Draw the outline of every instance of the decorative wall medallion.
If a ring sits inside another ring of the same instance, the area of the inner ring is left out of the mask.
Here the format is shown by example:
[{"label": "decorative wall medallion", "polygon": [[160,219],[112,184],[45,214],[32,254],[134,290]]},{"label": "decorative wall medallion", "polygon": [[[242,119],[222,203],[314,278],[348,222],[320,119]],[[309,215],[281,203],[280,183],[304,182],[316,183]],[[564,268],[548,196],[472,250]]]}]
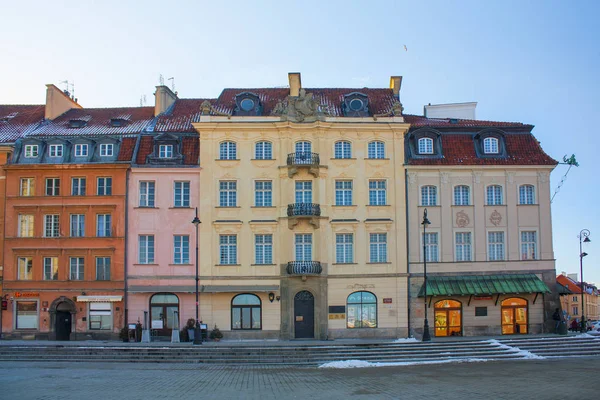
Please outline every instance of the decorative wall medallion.
[{"label": "decorative wall medallion", "polygon": [[409,180],[409,184],[413,185],[416,184],[417,180],[417,173],[413,172],[410,172],[408,175]]},{"label": "decorative wall medallion", "polygon": [[469,217],[464,211],[463,209],[456,214],[456,224],[459,228],[463,228],[469,225],[470,221]]},{"label": "decorative wall medallion", "polygon": [[502,217],[500,213],[496,210],[494,210],[490,216],[489,220],[493,225],[498,226],[502,221]]},{"label": "decorative wall medallion", "polygon": [[473,172],[473,179],[475,184],[480,184],[481,182],[481,180],[482,172]]},{"label": "decorative wall medallion", "polygon": [[514,184],[514,180],[516,173],[514,172],[506,172],[507,179],[509,184]]},{"label": "decorative wall medallion", "polygon": [[448,184],[449,178],[449,173],[447,172],[441,172],[440,175],[441,179],[441,183],[444,184]]},{"label": "decorative wall medallion", "polygon": [[537,173],[538,177],[538,182],[541,183],[547,183],[549,179],[549,174],[546,172],[539,172]]}]

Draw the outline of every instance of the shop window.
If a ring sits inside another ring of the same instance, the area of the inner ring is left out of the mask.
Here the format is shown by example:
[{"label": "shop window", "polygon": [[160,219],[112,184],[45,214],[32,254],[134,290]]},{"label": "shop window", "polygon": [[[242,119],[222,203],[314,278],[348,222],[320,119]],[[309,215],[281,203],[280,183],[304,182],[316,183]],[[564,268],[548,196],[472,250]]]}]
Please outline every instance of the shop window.
[{"label": "shop window", "polygon": [[95,303],[91,302],[93,303],[89,303],[89,330],[112,330],[112,307],[111,303]]},{"label": "shop window", "polygon": [[38,302],[34,300],[32,301],[16,301],[16,329],[38,329]]},{"label": "shop window", "polygon": [[249,294],[241,294],[234,297],[232,301],[232,330],[259,330],[262,328],[261,319],[261,302],[257,295]]},{"label": "shop window", "polygon": [[347,328],[351,329],[354,328],[377,328],[377,298],[373,293],[367,292],[354,292],[347,297]]},{"label": "shop window", "polygon": [[462,305],[459,301],[451,300],[443,300],[435,303],[434,307],[435,329],[435,337],[448,336],[462,336]]}]

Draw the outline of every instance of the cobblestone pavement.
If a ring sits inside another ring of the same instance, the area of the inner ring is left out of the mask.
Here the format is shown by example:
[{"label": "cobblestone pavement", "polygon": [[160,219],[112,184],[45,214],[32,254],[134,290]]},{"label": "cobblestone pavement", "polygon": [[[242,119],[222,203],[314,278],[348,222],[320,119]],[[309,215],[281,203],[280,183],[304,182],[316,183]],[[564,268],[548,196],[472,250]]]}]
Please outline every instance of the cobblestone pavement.
[{"label": "cobblestone pavement", "polygon": [[89,363],[16,363],[0,362],[0,399],[75,399],[79,400],[106,399],[298,399],[444,399],[559,399],[570,398],[576,393],[578,398],[598,398],[598,360],[593,358],[569,358],[567,359],[508,361],[349,369],[329,369],[259,366],[211,366],[183,364]]}]

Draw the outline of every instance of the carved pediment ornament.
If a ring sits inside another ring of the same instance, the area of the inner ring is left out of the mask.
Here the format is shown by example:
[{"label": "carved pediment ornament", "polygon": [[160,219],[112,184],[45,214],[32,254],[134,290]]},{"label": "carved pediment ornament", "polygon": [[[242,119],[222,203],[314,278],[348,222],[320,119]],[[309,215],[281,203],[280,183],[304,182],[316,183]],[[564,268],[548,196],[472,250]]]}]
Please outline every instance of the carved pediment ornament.
[{"label": "carved pediment ornament", "polygon": [[395,100],[391,108],[387,113],[377,114],[373,115],[373,119],[376,121],[378,117],[386,117],[397,116],[401,116],[404,109],[404,108],[402,104],[399,100]]},{"label": "carved pediment ornament", "polygon": [[456,225],[460,228],[464,228],[470,224],[470,220],[468,215],[463,211],[465,210],[460,210],[456,215]]},{"label": "carved pediment ornament", "polygon": [[313,122],[317,120],[323,119],[324,116],[329,115],[329,111],[327,106],[322,104],[316,99],[312,93],[306,93],[305,89],[300,89],[299,96],[288,96],[285,101],[278,101],[271,113],[272,116],[280,116],[284,119],[297,122]]},{"label": "carved pediment ornament", "polygon": [[489,220],[494,226],[498,226],[502,221],[502,215],[496,210],[494,210],[490,216]]},{"label": "carved pediment ornament", "polygon": [[211,111],[214,115],[221,116],[225,116],[229,119],[231,118],[231,114],[221,112],[215,109],[211,103],[207,100],[203,101],[200,107],[201,115],[210,115]]}]

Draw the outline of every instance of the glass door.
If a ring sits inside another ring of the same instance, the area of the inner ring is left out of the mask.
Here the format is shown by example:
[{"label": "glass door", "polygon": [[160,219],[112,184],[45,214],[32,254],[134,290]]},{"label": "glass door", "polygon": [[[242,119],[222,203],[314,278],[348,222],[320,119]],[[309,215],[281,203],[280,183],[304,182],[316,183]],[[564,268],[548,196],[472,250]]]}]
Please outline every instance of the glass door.
[{"label": "glass door", "polygon": [[295,202],[297,203],[308,204],[312,203],[312,181],[295,181]]},{"label": "glass door", "polygon": [[501,315],[502,321],[502,334],[528,334],[528,308],[526,300],[519,298],[510,298],[502,301]]}]

